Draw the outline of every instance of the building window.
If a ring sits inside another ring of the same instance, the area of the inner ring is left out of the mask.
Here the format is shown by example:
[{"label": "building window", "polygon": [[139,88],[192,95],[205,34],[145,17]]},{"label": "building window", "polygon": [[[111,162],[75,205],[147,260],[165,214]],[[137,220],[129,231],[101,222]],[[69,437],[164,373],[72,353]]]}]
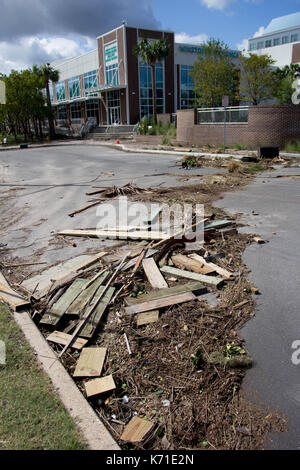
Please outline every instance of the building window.
[{"label": "building window", "polygon": [[[148,64],[139,63],[140,90],[140,113],[141,117],[148,116],[148,117],[153,116],[152,84],[152,71],[151,66],[147,65]],[[160,114],[164,113],[164,69],[163,64],[156,63],[156,97],[157,113]]]},{"label": "building window", "polygon": [[[84,84],[85,92],[86,96],[91,95],[91,93],[93,91],[97,90],[98,88],[98,81],[97,72],[96,70],[84,74]],[[91,96],[96,96],[96,94],[94,94]]]},{"label": "building window", "polygon": [[250,43],[250,51],[256,50],[257,48],[257,47],[256,43]]},{"label": "building window", "polygon": [[283,36],[282,39],[282,44],[286,44],[289,43],[289,36]]},{"label": "building window", "polygon": [[291,42],[297,42],[298,40],[298,34],[292,34],[291,37]]},{"label": "building window", "polygon": [[91,99],[86,101],[86,118],[95,117],[97,118],[97,122],[99,122],[99,103],[98,99]]},{"label": "building window", "polygon": [[257,49],[263,49],[264,47],[264,42],[258,42],[257,45]]},{"label": "building window", "polygon": [[64,82],[60,82],[56,84],[56,91],[57,101],[65,101],[66,97],[65,92],[65,84]]},{"label": "building window", "polygon": [[272,46],[272,40],[267,40],[265,43],[265,47],[267,48]]},{"label": "building window", "polygon": [[53,103],[53,87],[52,82],[49,82],[49,91],[51,103]]},{"label": "building window", "polygon": [[75,102],[77,103],[71,103],[70,107],[71,113],[71,120],[80,120],[81,118],[81,103],[79,102]]},{"label": "building window", "polygon": [[280,38],[275,38],[273,41],[273,45],[276,46],[280,45]]},{"label": "building window", "polygon": [[115,86],[119,85],[119,73],[118,52],[118,48],[116,40],[115,42],[105,46],[104,52],[105,56],[105,62],[106,80],[106,84],[108,85]]},{"label": "building window", "polygon": [[80,89],[79,76],[69,79],[68,84],[69,82],[69,88],[70,100],[75,99],[80,97]]},{"label": "building window", "polygon": [[58,120],[63,120],[63,121],[67,119],[67,110],[66,105],[59,105],[58,108]]},{"label": "building window", "polygon": [[189,109],[195,107],[195,101],[196,95],[194,87],[194,82],[192,77],[191,72],[193,68],[192,66],[186,66],[182,65],[180,68],[180,109]]},{"label": "building window", "polygon": [[117,63],[116,64],[108,66],[106,66],[106,84],[114,86],[119,85],[119,67]]},{"label": "building window", "polygon": [[120,94],[119,90],[115,90],[107,93],[107,107],[110,108],[120,107]]}]

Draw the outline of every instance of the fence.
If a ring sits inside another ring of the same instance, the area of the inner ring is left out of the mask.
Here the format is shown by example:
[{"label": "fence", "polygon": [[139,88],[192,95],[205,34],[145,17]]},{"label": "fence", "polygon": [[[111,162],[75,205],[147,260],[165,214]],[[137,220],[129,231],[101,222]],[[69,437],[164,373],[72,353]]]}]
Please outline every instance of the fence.
[{"label": "fence", "polygon": [[225,121],[225,108],[226,110],[226,123],[230,124],[239,123],[248,123],[249,115],[249,106],[235,106],[237,107],[217,108],[201,108],[197,109],[197,124],[223,124]]}]

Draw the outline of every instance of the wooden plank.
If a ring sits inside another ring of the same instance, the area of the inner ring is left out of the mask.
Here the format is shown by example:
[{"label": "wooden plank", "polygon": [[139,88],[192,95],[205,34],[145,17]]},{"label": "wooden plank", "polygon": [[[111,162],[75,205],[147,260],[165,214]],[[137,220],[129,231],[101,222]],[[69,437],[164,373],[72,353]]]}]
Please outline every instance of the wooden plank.
[{"label": "wooden plank", "polygon": [[187,293],[176,295],[138,304],[136,304],[126,308],[125,309],[126,314],[131,315],[139,313],[147,312],[158,309],[163,308],[174,305],[184,303],[198,299],[192,292],[187,292]]},{"label": "wooden plank", "polygon": [[153,258],[149,258],[151,259],[147,259],[143,260],[143,268],[145,272],[147,278],[152,288],[157,289],[158,289],[168,288],[168,285],[157,266]]},{"label": "wooden plank", "polygon": [[121,261],[119,265],[113,274],[104,288],[100,295],[96,297],[93,304],[91,308],[86,312],[84,317],[79,323],[68,344],[64,347],[63,351],[59,355],[59,359],[63,356],[69,347],[75,340],[88,321],[92,316],[95,310],[101,301],[104,295],[108,290],[111,285],[114,281],[124,264],[126,260],[129,253],[127,253]]},{"label": "wooden plank", "polygon": [[[109,288],[98,305],[93,314],[89,319],[81,332],[81,336],[87,338],[92,338],[98,326],[101,321],[106,309],[111,301],[116,289],[114,288]],[[103,292],[104,287],[100,287],[96,295],[97,296]],[[94,303],[90,303],[88,307],[89,309]]]},{"label": "wooden plank", "polygon": [[[91,304],[91,302],[95,294],[98,290],[101,285],[106,279],[108,277],[108,273],[105,273],[97,280],[85,290],[81,291],[77,297],[70,305],[65,312],[66,315],[80,316],[80,313],[84,311],[87,305]],[[89,281],[88,281],[81,287],[83,288],[86,286]]]},{"label": "wooden plank", "polygon": [[223,278],[228,279],[235,276],[234,275],[234,274],[212,263],[207,262],[204,258],[199,255],[195,254],[191,254],[193,255],[190,255],[190,258],[206,265],[207,267],[212,269],[223,277]]},{"label": "wooden plank", "polygon": [[73,375],[74,378],[83,377],[95,377],[100,376],[103,368],[107,352],[107,348],[84,348],[77,363],[75,371]]},{"label": "wooden plank", "polygon": [[72,284],[67,290],[53,306],[50,311],[45,314],[41,320],[39,324],[46,325],[57,325],[69,307],[77,297],[80,293],[81,289],[88,281],[84,279],[76,279]]},{"label": "wooden plank", "polygon": [[3,274],[0,271],[0,299],[7,303],[13,310],[17,312],[27,308],[30,307],[31,303],[22,297],[19,293],[12,289]]},{"label": "wooden plank", "polygon": [[196,281],[203,282],[203,283],[217,287],[218,286],[223,282],[223,279],[217,278],[218,277],[207,276],[200,274],[190,272],[181,270],[171,267],[166,266],[162,268],[161,269],[162,272],[173,276],[178,277],[189,279],[192,279]]},{"label": "wooden plank", "polygon": [[[141,253],[144,249],[143,247],[140,251],[139,255],[130,260],[129,262],[125,264],[125,265],[122,269],[122,271],[125,271],[135,266],[138,260]],[[149,249],[151,250],[148,250],[145,256],[146,259],[150,257],[155,255],[157,252],[157,250],[155,250]]]},{"label": "wooden plank", "polygon": [[177,295],[189,292],[194,292],[200,295],[207,292],[207,288],[203,286],[200,282],[190,282],[183,285],[176,286],[171,288],[163,289],[151,292],[152,293],[142,295],[137,298],[126,297],[125,300],[127,307],[133,305],[150,301]]},{"label": "wooden plank", "polygon": [[194,258],[182,255],[178,254],[180,255],[177,255],[172,257],[172,261],[176,267],[182,269],[186,269],[190,271],[195,272],[199,274],[204,274],[204,275],[213,273],[216,271],[215,270],[205,265],[205,263],[200,262]]},{"label": "wooden plank", "polygon": [[[68,334],[61,332],[56,331],[47,337],[47,341],[65,346],[68,342],[69,341],[71,336]],[[78,338],[74,344],[72,346],[73,349],[81,350],[88,342],[88,341],[82,338]]]},{"label": "wooden plank", "polygon": [[136,319],[137,323],[138,328],[139,327],[153,323],[157,322],[159,319],[159,310],[157,310],[155,311],[147,312],[139,314]]},{"label": "wooden plank", "polygon": [[78,272],[91,266],[96,263],[101,259],[109,253],[106,252],[102,252],[94,256],[89,260],[85,262],[84,262],[76,268],[76,272]]},{"label": "wooden plank", "polygon": [[68,230],[56,233],[58,234],[56,235],[75,237],[105,238],[123,239],[144,240],[153,240],[158,241],[169,240],[170,236],[161,232],[147,231],[134,231],[130,232],[124,231],[112,231],[98,230],[94,229],[92,230]]},{"label": "wooden plank", "polygon": [[92,380],[86,383],[85,382],[85,387],[86,393],[88,398],[94,396],[105,394],[105,393],[110,392],[116,389],[116,385],[112,375],[106,377]]},{"label": "wooden plank", "polygon": [[205,231],[207,230],[218,229],[226,227],[233,224],[233,221],[227,220],[220,220],[222,221],[217,221],[209,223],[210,224],[205,225],[204,229]]},{"label": "wooden plank", "polygon": [[142,442],[148,435],[152,430],[154,428],[154,424],[138,417],[134,417],[125,428],[123,433],[120,439],[127,442],[135,443]]}]

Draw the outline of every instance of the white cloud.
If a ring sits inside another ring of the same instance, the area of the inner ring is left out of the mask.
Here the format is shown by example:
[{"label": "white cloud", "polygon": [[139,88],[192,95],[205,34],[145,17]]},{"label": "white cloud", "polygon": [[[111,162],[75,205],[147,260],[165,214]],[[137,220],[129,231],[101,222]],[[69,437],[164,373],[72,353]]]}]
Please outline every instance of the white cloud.
[{"label": "white cloud", "polygon": [[184,32],[182,32],[180,33],[175,35],[175,40],[177,43],[181,43],[198,44],[205,42],[208,40],[208,35],[207,35],[204,33],[199,35],[191,36]]},{"label": "white cloud", "polygon": [[[248,39],[244,39],[239,43],[237,45],[238,50],[243,51],[245,50],[246,52],[248,49]],[[265,29],[262,25],[257,32],[253,35],[253,38],[259,37],[263,35],[265,31]]]},{"label": "white cloud", "polygon": [[0,72],[5,73],[9,73],[13,69],[20,70],[30,67],[34,64],[39,65],[43,63],[50,62],[76,56],[88,51],[96,47],[96,43],[89,38],[77,38],[77,40],[60,37],[55,37],[41,38],[33,36],[21,38],[14,42],[0,41]]},{"label": "white cloud", "polygon": [[201,0],[201,3],[208,8],[220,10],[224,10],[233,0]]},{"label": "white cloud", "polygon": [[262,25],[256,33],[255,33],[253,37],[258,37],[263,35],[265,31],[264,25],[263,27]]}]

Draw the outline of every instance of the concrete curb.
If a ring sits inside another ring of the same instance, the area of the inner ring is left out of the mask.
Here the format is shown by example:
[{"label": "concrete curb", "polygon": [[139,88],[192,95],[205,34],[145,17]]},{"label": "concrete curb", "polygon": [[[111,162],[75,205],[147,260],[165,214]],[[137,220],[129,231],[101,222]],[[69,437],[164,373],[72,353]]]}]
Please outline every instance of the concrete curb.
[{"label": "concrete curb", "polygon": [[25,310],[19,313],[14,313],[14,319],[22,330],[26,338],[34,350],[38,359],[44,370],[50,378],[54,387],[57,391],[64,406],[80,429],[88,444],[90,450],[101,450],[118,451],[120,448],[104,425],[89,404],[75,384],[59,360],[38,329],[29,315]]}]

